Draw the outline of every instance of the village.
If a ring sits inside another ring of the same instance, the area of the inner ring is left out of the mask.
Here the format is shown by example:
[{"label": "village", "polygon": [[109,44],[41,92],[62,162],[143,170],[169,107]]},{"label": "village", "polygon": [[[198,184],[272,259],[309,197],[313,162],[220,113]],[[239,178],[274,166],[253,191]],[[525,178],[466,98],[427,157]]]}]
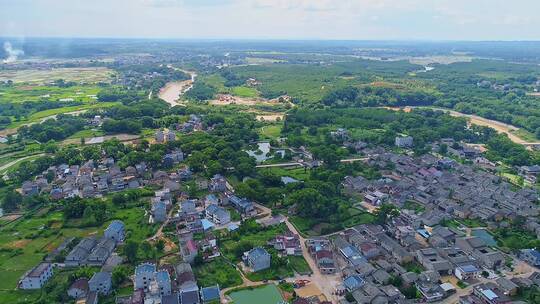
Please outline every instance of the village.
[{"label": "village", "polygon": [[[433,153],[417,157],[347,140],[348,134],[344,128],[330,134],[366,157],[358,158],[372,167],[381,168],[382,179],[369,180],[361,176],[348,176],[341,182],[345,192],[358,201],[357,208],[376,214],[390,205],[400,212],[389,212],[383,222],[362,224],[323,236],[311,237],[303,235],[289,219],[289,214],[274,214],[271,209],[254,201],[235,195],[235,189],[224,176],[217,174],[209,179],[194,175],[187,166],[178,166],[188,157],[178,148],[169,151],[161,160],[167,168],[178,167],[172,171],[150,171],[144,162],[121,169],[110,156],[97,162],[90,160],[79,166],[66,164],[49,168],[41,175],[23,184],[21,191],[25,197],[47,192],[53,200],[76,197],[97,198],[116,192],[153,185],[156,189],[147,206],[149,224],[159,224],[160,228],[150,239],[160,239],[164,229],[172,229],[181,262],[174,264],[156,261],[137,264],[131,277],[133,294],[116,298],[115,303],[179,303],[184,304],[233,302],[230,294],[243,288],[290,285],[290,292],[280,291],[280,298],[296,303],[415,303],[422,302],[455,303],[514,303],[511,298],[519,288],[540,285],[540,252],[532,248],[519,251],[502,252],[489,230],[506,229],[518,218],[529,233],[540,237],[540,224],[538,220],[538,193],[530,188],[517,189],[491,172],[496,165],[483,157],[479,149],[446,139],[433,144],[433,151],[439,151],[442,144],[449,146],[449,158]],[[41,289],[58,268],[101,267],[92,277],[77,279],[66,292],[79,303],[96,303],[113,292],[112,269],[125,262],[116,249],[123,244],[126,232],[123,221],[113,220],[100,237],[95,235],[83,238],[68,252],[62,262],[57,262],[51,257],[27,272],[20,280],[19,289]],[[221,247],[220,236],[230,234],[253,222],[262,230],[280,227],[265,243],[245,250],[237,260],[231,260]],[[200,286],[191,265],[210,261],[222,257],[242,276],[242,285],[224,289],[218,285]],[[290,262],[294,256],[304,259],[308,269],[301,273],[297,271],[271,279],[255,275],[273,270],[278,259]],[[209,193],[201,197],[191,197],[181,190],[181,184],[194,179],[197,189]],[[294,164],[310,168],[320,165],[305,148]],[[173,132],[158,130],[155,135],[155,143],[161,143],[176,140]],[[415,144],[412,136],[395,138],[395,147],[406,150]],[[193,115],[189,122],[174,128],[188,132],[200,127],[200,119]],[[525,179],[534,180],[539,173],[538,166],[518,168]],[[487,224],[481,227],[465,224],[479,222]],[[459,159],[469,159],[472,165],[460,163]]]}]

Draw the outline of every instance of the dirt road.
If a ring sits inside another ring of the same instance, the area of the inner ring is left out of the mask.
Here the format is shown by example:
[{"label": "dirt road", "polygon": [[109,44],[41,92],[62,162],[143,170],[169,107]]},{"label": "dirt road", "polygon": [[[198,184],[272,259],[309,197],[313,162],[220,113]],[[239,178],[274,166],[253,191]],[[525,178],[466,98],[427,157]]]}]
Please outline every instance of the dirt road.
[{"label": "dirt road", "polygon": [[540,142],[528,142],[513,133],[521,128],[505,123],[481,117],[476,115],[470,114],[466,114],[452,110],[448,109],[434,107],[424,106],[408,106],[406,107],[382,107],[387,109],[396,110],[403,110],[406,112],[408,112],[415,108],[428,108],[443,111],[455,117],[463,117],[468,118],[470,123],[476,125],[489,127],[495,129],[497,132],[506,134],[513,142],[527,146],[538,145],[540,144]]}]

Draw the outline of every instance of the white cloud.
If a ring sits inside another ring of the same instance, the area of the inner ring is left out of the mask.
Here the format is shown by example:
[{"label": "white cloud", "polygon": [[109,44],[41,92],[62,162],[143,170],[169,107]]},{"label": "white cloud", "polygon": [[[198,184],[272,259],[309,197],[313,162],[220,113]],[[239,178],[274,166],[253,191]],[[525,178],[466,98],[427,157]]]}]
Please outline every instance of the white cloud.
[{"label": "white cloud", "polygon": [[114,36],[147,37],[210,38],[273,38],[372,39],[540,39],[540,19],[536,15],[540,8],[540,0],[513,0],[512,6],[503,0],[91,0],[0,0],[0,35],[43,36]]}]

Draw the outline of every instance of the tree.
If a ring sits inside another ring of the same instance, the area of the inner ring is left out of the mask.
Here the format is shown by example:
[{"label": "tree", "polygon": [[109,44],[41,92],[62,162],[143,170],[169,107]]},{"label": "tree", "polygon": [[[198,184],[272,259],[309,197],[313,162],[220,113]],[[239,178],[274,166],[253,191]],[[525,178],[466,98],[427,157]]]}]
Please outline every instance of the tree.
[{"label": "tree", "polygon": [[125,206],[125,205],[127,202],[126,196],[122,193],[117,193],[113,195],[112,199],[112,203],[117,206]]},{"label": "tree", "polygon": [[439,148],[439,153],[443,155],[447,155],[446,154],[448,151],[448,146],[445,144],[441,144]]},{"label": "tree", "polygon": [[121,266],[114,268],[112,272],[112,283],[114,288],[118,288],[128,277],[128,270],[126,266],[121,265]]},{"label": "tree", "polygon": [[380,224],[384,224],[385,223],[392,218],[399,215],[399,211],[396,206],[395,206],[391,204],[383,204],[374,213],[377,218],[376,222]]},{"label": "tree", "polygon": [[146,257],[151,257],[153,249],[149,242],[145,241],[146,242],[142,242],[140,246],[140,250],[145,256]]},{"label": "tree", "polygon": [[163,252],[165,247],[165,243],[163,239],[159,239],[156,243],[155,245],[157,250],[160,252]]},{"label": "tree", "polygon": [[124,245],[123,252],[129,262],[135,262],[137,259],[137,255],[139,246],[136,242],[132,240],[128,240],[126,244]]},{"label": "tree", "polygon": [[2,202],[2,208],[3,208],[5,212],[11,212],[17,209],[18,208],[18,204],[22,201],[22,197],[18,192],[14,191],[11,191],[7,193]]}]

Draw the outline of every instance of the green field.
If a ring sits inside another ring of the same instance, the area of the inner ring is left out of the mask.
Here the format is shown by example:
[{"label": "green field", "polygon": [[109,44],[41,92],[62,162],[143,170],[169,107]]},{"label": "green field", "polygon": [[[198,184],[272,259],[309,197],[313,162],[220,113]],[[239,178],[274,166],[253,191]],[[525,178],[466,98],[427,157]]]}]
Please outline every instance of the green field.
[{"label": "green field", "polygon": [[255,303],[260,304],[273,304],[280,303],[283,299],[276,286],[274,285],[266,285],[263,286],[247,288],[237,291],[232,292],[229,295],[233,300],[235,304],[251,304]]},{"label": "green field", "polygon": [[12,122],[7,128],[16,128],[26,124],[39,122],[47,118],[55,115],[75,112],[88,110],[91,109],[103,108],[118,105],[118,103],[114,102],[94,102],[76,106],[64,107],[37,112],[32,114],[26,119],[20,119],[22,120]]},{"label": "green field", "polygon": [[258,97],[259,94],[257,90],[253,88],[242,86],[236,86],[238,87],[234,87],[230,90],[231,94],[236,96],[249,98],[253,98]]},{"label": "green field", "polygon": [[56,101],[60,99],[69,98],[73,99],[75,101],[88,102],[94,100],[92,96],[97,94],[101,90],[98,86],[92,85],[79,85],[67,87],[62,87],[47,85],[29,85],[18,84],[11,86],[0,86],[0,102],[10,102],[39,101],[43,100]]}]

